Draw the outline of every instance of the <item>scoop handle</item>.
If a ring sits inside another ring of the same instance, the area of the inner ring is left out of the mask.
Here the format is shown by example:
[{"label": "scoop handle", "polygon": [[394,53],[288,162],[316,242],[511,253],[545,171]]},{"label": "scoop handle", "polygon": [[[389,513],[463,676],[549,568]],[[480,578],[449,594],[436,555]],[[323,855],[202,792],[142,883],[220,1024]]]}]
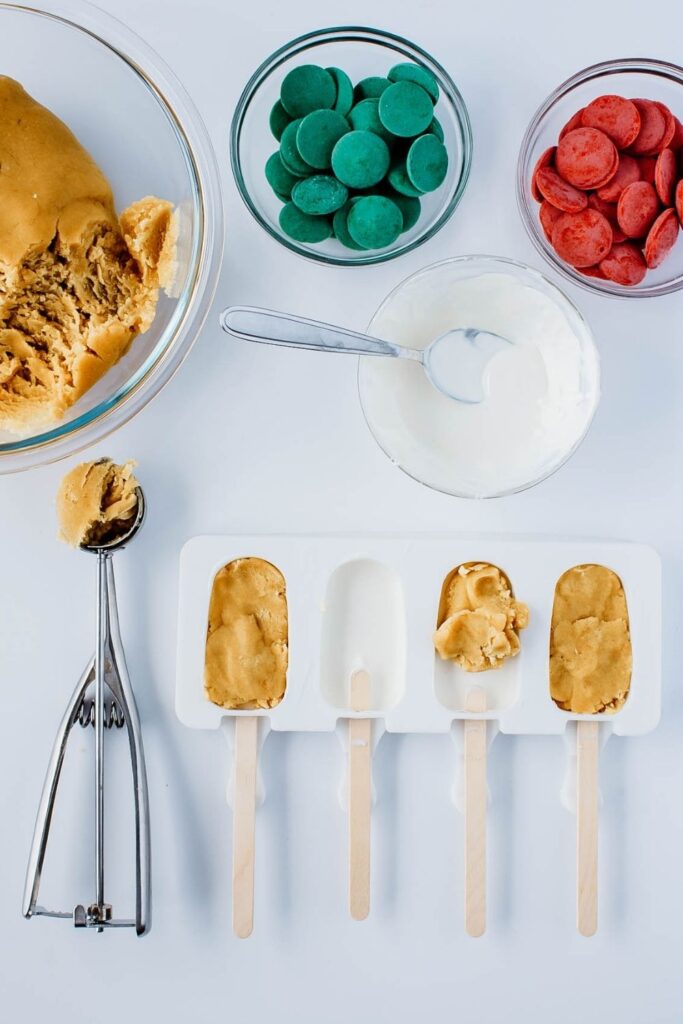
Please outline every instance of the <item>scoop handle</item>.
[{"label": "scoop handle", "polygon": [[273,345],[312,350],[397,357],[406,354],[401,346],[357,332],[297,316],[249,306],[233,306],[225,309],[220,316],[221,327],[229,334],[240,339]]}]

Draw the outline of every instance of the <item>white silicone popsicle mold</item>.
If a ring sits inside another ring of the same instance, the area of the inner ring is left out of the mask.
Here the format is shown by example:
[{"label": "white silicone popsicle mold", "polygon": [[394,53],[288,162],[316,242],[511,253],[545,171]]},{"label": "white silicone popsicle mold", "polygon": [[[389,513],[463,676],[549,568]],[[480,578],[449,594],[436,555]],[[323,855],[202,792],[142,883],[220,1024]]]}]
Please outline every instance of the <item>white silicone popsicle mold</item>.
[{"label": "white silicone popsicle mold", "polygon": [[[562,734],[570,721],[583,718],[604,720],[616,735],[638,735],[655,728],[660,714],[661,666],[661,567],[657,552],[643,545],[594,541],[508,540],[478,536],[240,536],[197,537],[187,542],[181,554],[176,710],[184,725],[202,729],[217,728],[226,717],[248,715],[268,718],[271,729],[282,731],[333,731],[339,718],[355,717],[348,707],[348,675],[356,668],[367,668],[373,679],[372,710],[358,716],[380,718],[388,732],[449,732],[455,719],[492,718],[503,733]],[[289,668],[285,697],[275,709],[257,711],[229,711],[208,703],[203,694],[204,655],[209,600],[215,572],[233,559],[251,556],[267,559],[279,568],[286,578],[289,619]],[[633,650],[633,672],[629,698],[616,714],[583,717],[559,710],[549,696],[548,663],[549,630],[556,581],[570,567],[584,563],[600,563],[614,570],[623,582],[628,604]],[[454,567],[470,561],[492,562],[508,575],[516,596],[530,606],[530,625],[523,633],[520,655],[496,672],[469,675],[435,655],[432,638],[443,580]],[[488,711],[478,716],[465,711],[465,693],[473,685],[486,688]],[[358,662],[347,637],[360,635]]]}]

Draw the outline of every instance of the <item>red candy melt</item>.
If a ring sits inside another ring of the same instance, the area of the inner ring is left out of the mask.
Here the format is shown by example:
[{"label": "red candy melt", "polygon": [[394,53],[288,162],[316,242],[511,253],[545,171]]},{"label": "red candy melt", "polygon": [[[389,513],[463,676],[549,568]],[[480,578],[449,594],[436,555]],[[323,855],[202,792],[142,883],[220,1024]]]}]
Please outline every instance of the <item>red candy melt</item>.
[{"label": "red candy melt", "polygon": [[631,153],[638,155],[650,155],[659,151],[667,130],[667,119],[663,111],[658,103],[644,99],[634,99],[633,103],[638,109],[641,119],[641,125],[639,133],[631,147]]},{"label": "red candy melt", "polygon": [[616,203],[625,186],[641,179],[641,170],[638,161],[633,157],[623,153],[619,159],[619,164],[615,174],[608,183],[597,190],[597,195],[605,202]]},{"label": "red candy melt", "polygon": [[545,166],[540,168],[536,175],[536,186],[541,195],[558,209],[564,212],[578,212],[586,208],[588,201],[585,192],[576,188],[569,184],[551,167]]},{"label": "red candy melt", "polygon": [[583,108],[573,115],[560,131],[558,139],[562,140],[567,133],[582,126],[582,117],[584,108]]},{"label": "red candy melt", "polygon": [[536,180],[539,172],[542,168],[550,164],[554,159],[556,147],[552,146],[544,151],[539,158],[534,168],[532,176],[532,185],[531,189],[533,198],[539,203],[543,201],[543,197],[538,189]]},{"label": "red candy melt", "polygon": [[677,177],[677,161],[674,153],[669,147],[661,151],[657,158],[654,171],[654,183],[660,201],[666,207],[671,206],[673,194]]},{"label": "red candy melt", "polygon": [[602,261],[599,266],[601,271],[605,278],[620,285],[633,286],[641,283],[647,272],[647,266],[641,250],[632,242],[628,241],[614,244],[610,252]]},{"label": "red candy melt", "polygon": [[641,179],[654,185],[655,175],[656,157],[652,156],[645,156],[636,158],[640,171]]},{"label": "red candy melt", "polygon": [[547,201],[543,201],[540,207],[539,214],[540,221],[547,239],[552,243],[552,230],[557,219],[562,216],[562,211]]},{"label": "red candy melt", "polygon": [[674,199],[676,211],[682,226],[683,226],[683,180],[680,180],[677,185],[675,191]]},{"label": "red candy melt", "polygon": [[646,235],[658,215],[660,208],[659,198],[653,185],[639,180],[626,187],[621,194],[617,206],[617,220],[620,227],[626,236],[630,238],[640,238]]},{"label": "red candy melt", "polygon": [[566,181],[580,189],[589,189],[603,186],[615,174],[618,166],[618,153],[612,141],[602,132],[590,127],[584,127],[568,132],[558,144],[555,160],[557,171]]},{"label": "red candy melt", "polygon": [[645,241],[644,254],[648,268],[653,269],[661,264],[673,247],[677,239],[679,228],[679,221],[675,210],[667,209],[662,212],[652,226]]},{"label": "red candy melt", "polygon": [[598,211],[589,208],[580,212],[563,214],[555,223],[552,233],[552,244],[559,256],[568,263],[577,268],[591,267],[601,262],[610,251],[613,241],[613,232],[608,220]]},{"label": "red candy melt", "polygon": [[642,282],[649,270],[660,266],[674,246],[683,220],[683,124],[664,103],[657,100],[607,94],[596,97],[573,115],[560,131],[557,144],[545,150],[534,167],[530,192],[540,205],[539,217],[543,233],[561,259],[584,275],[632,288]]},{"label": "red candy melt", "polygon": [[599,130],[608,136],[619,149],[625,149],[633,143],[639,134],[641,125],[641,119],[639,111],[632,101],[616,95],[605,95],[596,98],[584,108],[581,117],[581,123],[586,127],[591,127]]}]

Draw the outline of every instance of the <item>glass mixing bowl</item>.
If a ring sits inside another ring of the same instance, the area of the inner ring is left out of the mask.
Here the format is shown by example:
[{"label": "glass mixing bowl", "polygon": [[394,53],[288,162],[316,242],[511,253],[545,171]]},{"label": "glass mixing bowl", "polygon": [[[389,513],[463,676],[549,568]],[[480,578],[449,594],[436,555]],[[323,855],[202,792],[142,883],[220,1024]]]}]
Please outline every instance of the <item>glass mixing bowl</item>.
[{"label": "glass mixing bowl", "polygon": [[532,242],[541,255],[566,278],[590,291],[622,298],[648,297],[675,292],[683,287],[683,233],[679,232],[679,237],[672,251],[659,267],[649,271],[639,285],[628,287],[594,277],[588,277],[564,262],[557,254],[544,234],[539,218],[539,206],[531,196],[530,183],[536,161],[547,148],[557,144],[559,132],[574,114],[598,96],[605,94],[616,94],[628,97],[640,97],[665,103],[678,118],[683,120],[683,68],[666,62],[637,58],[603,62],[580,71],[564,82],[546,99],[533,116],[521,144],[517,167],[517,202],[523,222]]},{"label": "glass mixing bowl", "polygon": [[[354,266],[380,263],[411,251],[437,233],[452,216],[464,192],[469,176],[472,157],[472,132],[466,106],[455,84],[445,69],[420,47],[396,35],[364,27],[335,27],[308,33],[280,48],[262,63],[247,84],[237,104],[231,127],[231,163],[241,197],[255,219],[272,237],[289,249],[307,258],[332,266]],[[446,180],[436,191],[421,197],[422,213],[416,224],[385,249],[365,251],[347,249],[334,239],[316,244],[301,243],[290,238],[280,228],[278,217],[282,206],[267,182],[264,171],[267,159],[279,147],[269,128],[269,113],[280,94],[280,86],[286,74],[299,64],[312,63],[325,67],[336,66],[346,71],[354,82],[372,75],[384,76],[394,64],[402,61],[415,62],[426,67],[438,81],[441,95],[434,111],[444,130],[444,141],[449,153],[449,168]]]},{"label": "glass mixing bowl", "polygon": [[[599,356],[590,330],[576,307],[561,290],[540,273],[511,259],[488,256],[464,256],[436,263],[407,278],[390,293],[371,320],[367,333],[410,347],[421,348],[455,328],[472,327],[504,337],[493,357],[479,365],[486,398],[479,404],[458,401],[441,393],[429,380],[419,362],[366,355],[360,359],[358,380],[361,406],[375,440],[392,462],[414,479],[434,489],[459,497],[474,498],[498,497],[524,490],[547,478],[565,463],[586,435],[599,400]],[[470,348],[459,367],[467,374]]]},{"label": "glass mixing bowl", "polygon": [[2,74],[18,79],[31,95],[62,119],[96,160],[112,184],[117,210],[151,193],[174,202],[179,214],[178,268],[172,298],[162,293],[152,327],[134,341],[128,353],[57,424],[25,438],[0,432],[0,473],[20,470],[68,456],[99,440],[133,416],[167,383],[188,352],[207,313],[219,273],[223,239],[221,197],[215,157],[203,123],[181,85],[160,59],[124,25],[86,3],[42,1],[41,8],[0,2],[0,37],[3,51]]}]

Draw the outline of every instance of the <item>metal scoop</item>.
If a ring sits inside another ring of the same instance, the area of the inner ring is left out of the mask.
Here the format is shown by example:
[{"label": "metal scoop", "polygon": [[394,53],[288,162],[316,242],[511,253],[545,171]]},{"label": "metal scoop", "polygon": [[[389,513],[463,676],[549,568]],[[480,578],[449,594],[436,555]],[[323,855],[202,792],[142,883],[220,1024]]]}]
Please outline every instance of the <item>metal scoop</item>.
[{"label": "metal scoop", "polygon": [[[75,927],[94,928],[101,933],[105,927],[135,927],[138,936],[144,934],[151,926],[150,849],[149,803],[140,722],[127,668],[120,634],[113,567],[113,555],[131,541],[144,522],[146,507],[143,490],[138,487],[136,493],[138,501],[135,517],[112,538],[99,544],[81,545],[81,549],[97,555],[97,606],[96,649],[72,695],[61,722],[52,751],[37,816],[27,871],[22,911],[25,917],[42,916],[73,919]],[[78,722],[84,727],[93,724],[95,729],[95,788],[96,792],[95,855],[96,862],[95,899],[91,904],[78,904],[72,912],[49,910],[37,904],[38,895],[57,790],[71,728]],[[135,919],[114,919],[111,906],[105,902],[104,875],[104,729],[125,726],[128,732],[134,792],[135,814],[136,903]]]},{"label": "metal scoop", "polygon": [[364,334],[296,316],[253,307],[236,306],[225,309],[220,318],[221,327],[228,333],[244,340],[303,349],[384,356],[409,359],[420,363],[433,386],[450,398],[468,404],[478,404],[485,399],[485,370],[491,359],[513,343],[498,334],[473,327],[461,327],[451,330],[436,338],[424,349],[409,348]]}]

